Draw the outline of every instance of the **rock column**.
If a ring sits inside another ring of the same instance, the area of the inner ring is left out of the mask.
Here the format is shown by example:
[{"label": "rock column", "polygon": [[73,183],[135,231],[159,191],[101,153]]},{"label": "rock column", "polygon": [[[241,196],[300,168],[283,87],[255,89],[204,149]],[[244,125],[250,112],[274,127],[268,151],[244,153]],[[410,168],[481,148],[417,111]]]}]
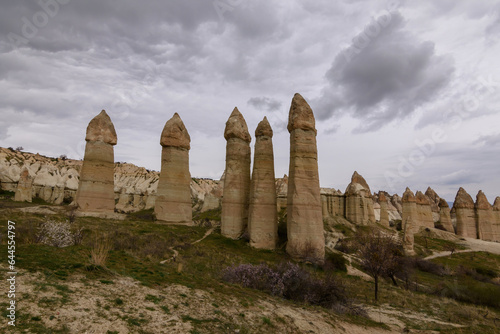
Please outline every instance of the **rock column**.
[{"label": "rock column", "polygon": [[430,202],[427,196],[422,193],[421,191],[417,191],[415,196],[418,215],[418,225],[428,228],[434,228],[434,221]]},{"label": "rock column", "polygon": [[450,214],[450,209],[448,204],[445,199],[440,199],[439,204],[440,220],[441,224],[446,231],[451,233],[455,233]]},{"label": "rock column", "polygon": [[325,248],[325,243],[320,192],[317,153],[315,121],[312,109],[300,94],[295,94],[291,104],[289,115],[288,130],[290,134],[290,155],[289,178],[287,201],[287,231],[288,239],[286,250],[293,258],[304,259],[320,263],[324,262]]},{"label": "rock column", "polygon": [[493,205],[493,216],[494,220],[492,229],[493,231],[493,241],[500,242],[500,197],[496,197],[495,201]]},{"label": "rock column", "polygon": [[275,183],[274,160],[272,139],[273,133],[272,129],[266,117],[260,122],[255,132],[256,139],[254,156],[253,170],[250,191],[250,199],[248,225],[250,240],[250,245],[256,248],[269,249],[274,249],[278,238],[277,213],[277,199]]},{"label": "rock column", "polygon": [[114,151],[113,147],[117,142],[117,136],[112,122],[110,118],[103,109],[101,113],[91,120],[87,128],[86,137],[86,145],[84,159],[80,174],[80,179],[75,201],[78,207],[78,211],[85,213],[92,213],[113,214],[115,205],[114,192]]},{"label": "rock column", "polygon": [[478,238],[482,240],[490,241],[494,241],[494,236],[493,227],[494,219],[493,208],[488,201],[486,195],[480,190],[477,195],[476,200],[475,206],[477,223],[478,233]]},{"label": "rock column", "polygon": [[227,142],[226,147],[226,164],[222,203],[221,226],[221,233],[225,236],[234,239],[239,238],[244,232],[247,227],[248,221],[248,213],[250,182],[250,174],[251,152],[250,145],[251,139],[246,122],[239,110],[236,107],[226,123],[224,135]]},{"label": "rock column", "polygon": [[191,177],[189,170],[189,161],[190,137],[186,128],[179,115],[176,112],[173,117],[167,121],[161,135],[160,143],[162,147],[162,159],[160,176],[158,185],[154,212],[157,220],[172,224],[188,224],[192,222],[192,206],[190,185]]},{"label": "rock column", "polygon": [[457,193],[454,204],[455,213],[457,222],[456,223],[457,235],[476,239],[478,238],[474,206],[475,208],[474,202],[471,196],[461,187]]},{"label": "rock column", "polygon": [[14,198],[15,201],[28,202],[32,202],[32,187],[33,179],[30,175],[28,168],[24,167],[21,172]]},{"label": "rock column", "polygon": [[383,192],[379,192],[380,215],[380,223],[382,226],[389,227],[389,223],[388,204],[387,199]]},{"label": "rock column", "polygon": [[418,215],[416,201],[415,196],[412,191],[407,187],[402,198],[402,219],[403,241],[403,245],[406,255],[414,255],[414,234],[418,228],[416,221],[418,219]]}]

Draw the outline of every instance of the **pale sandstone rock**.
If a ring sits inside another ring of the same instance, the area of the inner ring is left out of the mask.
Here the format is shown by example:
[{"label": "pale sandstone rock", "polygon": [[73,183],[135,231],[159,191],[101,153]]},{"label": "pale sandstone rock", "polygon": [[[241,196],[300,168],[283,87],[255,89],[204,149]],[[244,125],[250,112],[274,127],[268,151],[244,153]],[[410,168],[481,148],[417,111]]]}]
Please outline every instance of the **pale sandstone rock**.
[{"label": "pale sandstone rock", "polygon": [[439,195],[430,187],[428,187],[425,193],[425,195],[429,200],[429,202],[431,206],[432,212],[439,213],[440,211],[439,207],[440,199]]},{"label": "pale sandstone rock", "polygon": [[440,199],[439,205],[440,213],[440,221],[445,230],[452,233],[455,233],[450,214],[450,209],[448,204],[445,199]]},{"label": "pale sandstone rock", "polygon": [[417,209],[416,198],[412,191],[407,187],[402,198],[402,217],[403,239],[403,243],[406,254],[410,255],[414,253],[413,247],[414,245],[414,234],[418,227],[416,222],[419,217]]},{"label": "pale sandstone rock", "polygon": [[281,178],[276,179],[276,183],[277,201],[277,208],[278,212],[282,210],[286,210],[287,204],[288,182],[288,177],[286,174]]},{"label": "pale sandstone rock", "polygon": [[475,213],[474,206],[475,208],[474,202],[471,196],[461,187],[457,193],[453,207],[455,211],[456,219],[456,232],[458,236],[473,238],[477,239],[478,235]]},{"label": "pale sandstone rock", "polygon": [[92,119],[87,128],[85,153],[84,160],[80,174],[80,181],[75,201],[80,212],[87,212],[111,214],[114,212],[115,203],[114,198],[114,154],[113,147],[117,142],[117,137],[112,121],[103,109],[100,114]]},{"label": "pale sandstone rock", "polygon": [[226,147],[226,162],[222,203],[221,226],[221,233],[225,236],[234,239],[239,238],[244,232],[248,224],[248,207],[249,201],[250,179],[251,150],[249,144],[251,139],[246,122],[244,118],[237,108],[235,107],[226,124],[224,135],[227,142]]},{"label": "pale sandstone rock", "polygon": [[289,115],[288,130],[290,134],[290,157],[289,178],[287,200],[287,230],[288,240],[286,248],[288,254],[297,259],[307,259],[320,263],[324,262],[325,248],[325,241],[322,214],[322,208],[320,194],[315,122],[312,110],[300,94],[295,94],[291,104]]},{"label": "pale sandstone rock", "polygon": [[357,225],[367,225],[375,222],[375,218],[372,195],[369,187],[364,178],[355,171],[351,179],[351,182],[346,189],[345,193],[346,209],[345,208],[346,219]]},{"label": "pale sandstone rock", "polygon": [[24,167],[21,172],[21,173],[17,186],[14,199],[15,201],[28,202],[32,202],[32,178],[29,172],[28,168]]},{"label": "pale sandstone rock", "polygon": [[326,188],[321,188],[320,192],[321,194],[323,218],[336,217],[340,216],[345,218],[345,197],[342,192],[334,189]]},{"label": "pale sandstone rock", "polygon": [[476,200],[475,206],[477,223],[478,234],[478,238],[482,240],[489,241],[496,241],[496,237],[494,230],[494,217],[493,208],[487,199],[486,195],[480,190],[477,195]]},{"label": "pale sandstone rock", "polygon": [[[176,112],[173,117],[167,121],[162,132],[160,142],[162,149],[162,160],[161,169],[157,192],[154,212],[157,220],[168,223],[177,224],[190,224],[192,221],[192,206],[190,185],[191,181],[191,176],[189,170],[189,161],[190,137],[186,128],[179,115]],[[138,205],[138,199],[135,199],[135,205]]]},{"label": "pale sandstone rock", "polygon": [[494,222],[492,227],[493,233],[494,238],[493,236],[494,241],[499,242],[500,242],[500,197],[496,197],[495,201],[493,205],[493,214]]},{"label": "pale sandstone rock", "polygon": [[274,163],[274,157],[272,140],[273,132],[269,123],[266,117],[262,120],[255,131],[256,140],[254,154],[254,160],[250,191],[248,226],[250,241],[250,245],[256,248],[267,249],[275,249],[278,236],[277,213],[277,199],[275,182]]},{"label": "pale sandstone rock", "polygon": [[384,193],[380,192],[378,198],[380,206],[380,224],[386,227],[389,227],[389,219],[388,206],[387,199]]},{"label": "pale sandstone rock", "polygon": [[417,191],[415,195],[417,210],[418,215],[418,219],[415,226],[420,226],[428,228],[434,228],[434,221],[431,207],[430,202],[427,196],[422,193],[421,191]]}]

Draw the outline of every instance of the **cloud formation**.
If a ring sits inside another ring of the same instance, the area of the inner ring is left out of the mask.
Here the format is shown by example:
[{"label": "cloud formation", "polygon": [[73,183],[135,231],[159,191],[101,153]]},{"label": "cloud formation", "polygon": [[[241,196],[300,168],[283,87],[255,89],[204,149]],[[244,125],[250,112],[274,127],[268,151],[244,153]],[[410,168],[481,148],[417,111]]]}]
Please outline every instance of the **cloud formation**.
[{"label": "cloud formation", "polygon": [[361,33],[354,37],[352,45],[337,55],[330,69],[326,72],[327,85],[323,90],[320,98],[316,102],[319,119],[327,119],[333,115],[348,114],[362,121],[357,130],[361,132],[374,131],[395,120],[403,119],[414,113],[417,108],[437,98],[450,81],[454,72],[453,59],[449,56],[439,56],[435,54],[435,45],[429,41],[421,41],[405,28],[405,20],[399,12],[394,12],[389,15],[372,20]]}]

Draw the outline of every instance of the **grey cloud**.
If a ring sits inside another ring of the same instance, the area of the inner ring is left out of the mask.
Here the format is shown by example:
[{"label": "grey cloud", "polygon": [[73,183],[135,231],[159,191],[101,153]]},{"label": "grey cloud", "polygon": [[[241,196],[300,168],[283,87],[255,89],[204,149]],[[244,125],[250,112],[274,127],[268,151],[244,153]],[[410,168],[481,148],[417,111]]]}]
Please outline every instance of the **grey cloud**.
[{"label": "grey cloud", "polygon": [[[382,27],[377,35],[369,38],[368,43],[360,46],[359,41],[363,40],[363,33],[356,35],[350,48],[339,53],[336,57],[331,67],[326,74],[328,85],[323,89],[321,97],[314,101],[319,119],[326,119],[338,113],[350,114],[356,118],[361,119],[363,124],[356,130],[362,132],[373,131],[396,119],[402,119],[412,114],[417,108],[434,99],[449,82],[454,71],[452,58],[447,56],[436,56],[434,49],[434,44],[428,41],[422,42],[405,29],[404,17],[397,12],[393,12],[389,23],[386,27]],[[371,29],[369,24],[364,31]],[[381,22],[382,18],[378,17],[377,21]]]},{"label": "grey cloud", "polygon": [[281,102],[275,99],[270,98],[266,97],[251,97],[247,102],[247,104],[251,105],[258,109],[268,111],[270,112],[279,110],[281,108],[282,104]]}]

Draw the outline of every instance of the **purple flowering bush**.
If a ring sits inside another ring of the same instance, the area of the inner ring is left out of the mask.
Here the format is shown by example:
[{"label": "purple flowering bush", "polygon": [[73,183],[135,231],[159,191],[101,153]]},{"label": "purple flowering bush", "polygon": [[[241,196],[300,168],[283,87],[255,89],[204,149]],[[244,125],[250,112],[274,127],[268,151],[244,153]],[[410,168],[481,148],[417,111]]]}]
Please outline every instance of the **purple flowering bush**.
[{"label": "purple flowering bush", "polygon": [[[274,269],[266,264],[253,265],[249,264],[244,264],[228,267],[223,271],[222,276],[223,280],[227,282],[240,285],[244,287],[260,290],[286,299],[320,306],[337,310],[342,309],[347,310],[349,302],[345,287],[342,281],[333,276],[328,276],[324,279],[316,277],[296,264],[288,262],[281,264]],[[339,307],[340,304],[347,307]]]}]

